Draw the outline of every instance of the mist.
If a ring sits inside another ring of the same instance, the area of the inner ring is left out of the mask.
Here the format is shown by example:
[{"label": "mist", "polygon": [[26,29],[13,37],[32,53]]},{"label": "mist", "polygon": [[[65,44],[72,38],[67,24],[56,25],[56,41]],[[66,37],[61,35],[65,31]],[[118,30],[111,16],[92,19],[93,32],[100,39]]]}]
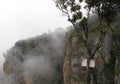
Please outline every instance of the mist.
[{"label": "mist", "polygon": [[[70,27],[71,28],[67,28],[66,30],[61,28],[57,28],[57,29],[53,31],[49,31],[48,33],[45,33],[39,36],[29,38],[20,40],[16,42],[12,48],[11,48],[4,54],[5,60],[3,68],[4,69],[4,73],[7,74],[8,78],[7,81],[9,81],[9,83],[8,82],[4,84],[24,84],[27,80],[28,81],[32,80],[30,81],[34,84],[40,84],[38,83],[47,84],[55,84],[57,81],[57,84],[59,84],[60,80],[62,83],[63,79],[63,71],[64,55],[65,47],[68,40],[69,34],[72,28]],[[93,23],[98,21],[98,17],[94,15],[89,18],[93,20],[88,20],[89,26],[90,27]],[[8,67],[9,68],[12,69],[8,72],[6,71]],[[16,77],[16,73],[18,74],[17,78],[14,77]]]},{"label": "mist", "polygon": [[[7,51],[8,52],[4,54],[5,60],[4,67],[3,67],[5,75],[6,73],[8,77],[7,79],[9,82],[9,84],[18,84],[22,83],[22,84],[27,81],[31,79],[31,82],[34,84],[42,83],[43,84],[54,84],[63,80],[63,69],[64,55],[65,45],[66,45],[69,32],[68,30],[65,30],[61,28],[59,28],[52,32],[45,33],[39,36],[26,39],[21,40],[16,42],[14,46]],[[31,78],[26,78],[29,76]],[[39,78],[39,81],[35,81],[38,80]],[[9,71],[7,70],[10,69]],[[5,84],[7,84],[6,82]],[[28,75],[25,75],[26,74]],[[19,76],[16,76],[17,75]]]},{"label": "mist", "polygon": [[[52,31],[58,27],[66,27],[71,24],[69,23],[67,23],[67,21],[65,17],[61,17],[61,13],[60,11],[56,9],[54,2],[51,0],[0,0],[0,34],[0,40],[1,38],[0,47],[0,69],[2,69],[4,60],[3,53],[7,51],[9,49],[14,45],[16,41],[23,39],[29,38],[30,37],[37,36],[49,31],[50,30]],[[48,11],[49,10],[51,11]]]}]

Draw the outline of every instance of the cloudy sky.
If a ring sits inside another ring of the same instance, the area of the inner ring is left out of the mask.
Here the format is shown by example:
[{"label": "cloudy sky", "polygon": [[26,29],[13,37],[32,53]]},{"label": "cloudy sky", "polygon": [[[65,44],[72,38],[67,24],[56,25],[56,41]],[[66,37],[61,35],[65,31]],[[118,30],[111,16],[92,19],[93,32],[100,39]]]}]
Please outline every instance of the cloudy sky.
[{"label": "cloudy sky", "polygon": [[36,36],[41,34],[50,30],[54,30],[56,28],[60,27],[65,28],[70,25],[70,24],[65,17],[62,17],[61,13],[55,6],[54,2],[51,0],[0,0],[0,65],[1,67],[4,60],[2,54],[7,50],[14,45],[15,42],[21,39],[23,39]]}]

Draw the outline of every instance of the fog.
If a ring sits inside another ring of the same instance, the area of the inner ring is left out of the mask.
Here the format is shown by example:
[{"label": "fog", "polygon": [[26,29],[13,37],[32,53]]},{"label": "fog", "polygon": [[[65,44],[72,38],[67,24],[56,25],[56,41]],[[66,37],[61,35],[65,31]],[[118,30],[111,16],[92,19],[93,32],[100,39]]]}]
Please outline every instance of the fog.
[{"label": "fog", "polygon": [[[62,80],[61,78],[63,74],[62,72],[63,68],[64,53],[65,47],[67,40],[69,32],[69,30],[66,30],[64,29],[59,28],[55,30],[47,33],[45,33],[41,35],[36,37],[32,37],[27,39],[20,40],[15,43],[13,47],[7,50],[7,53],[4,54],[5,60],[4,67],[4,71],[5,69],[6,74],[10,72],[6,72],[7,68],[11,67],[10,68],[11,70],[9,76],[8,74],[8,78],[9,84],[19,84],[20,81],[18,81],[23,79],[20,79],[24,77],[21,75],[26,73],[29,74],[33,81],[34,82],[39,79],[39,83],[48,84],[53,84],[57,81]],[[18,76],[16,78],[16,72]],[[43,78],[44,80],[41,79]],[[8,84],[7,82],[6,84]]]},{"label": "fog", "polygon": [[17,40],[23,39],[36,36],[49,31],[53,31],[55,28],[60,27],[64,28],[68,26],[69,24],[66,19],[66,18],[61,16],[61,12],[56,8],[54,2],[51,0],[1,0],[0,3],[0,40],[1,38],[0,47],[0,70],[2,67],[3,61],[4,63],[3,53],[5,53],[7,49],[11,48]]}]

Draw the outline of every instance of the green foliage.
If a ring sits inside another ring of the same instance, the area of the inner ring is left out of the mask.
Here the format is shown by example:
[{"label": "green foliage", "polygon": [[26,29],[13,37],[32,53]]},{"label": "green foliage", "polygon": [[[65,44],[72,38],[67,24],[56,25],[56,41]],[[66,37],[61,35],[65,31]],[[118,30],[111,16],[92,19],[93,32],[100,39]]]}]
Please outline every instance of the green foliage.
[{"label": "green foliage", "polygon": [[76,0],[54,0],[56,4],[57,7],[67,16],[68,16],[68,22],[69,20],[72,24],[76,24],[78,20],[80,20],[82,17],[82,12],[80,11],[81,9],[80,1],[81,2],[84,0],[79,0],[79,2]]},{"label": "green foliage", "polygon": [[86,0],[86,3],[90,5],[88,6],[91,7],[95,5],[96,1],[94,0]]},{"label": "green foliage", "polygon": [[[105,81],[105,84],[114,84],[114,78],[115,78],[115,61],[116,61],[116,58],[115,55],[111,54],[111,57],[110,57],[109,62],[104,64],[104,69],[103,69],[104,74],[107,76],[107,79],[109,79]],[[113,51],[112,51],[113,52]],[[109,81],[108,80],[109,80]]]},{"label": "green foliage", "polygon": [[116,55],[116,57],[120,62],[120,41],[116,41],[112,50],[112,53],[115,57]]},{"label": "green foliage", "polygon": [[112,51],[111,55],[112,53],[113,57],[114,55],[116,59],[115,69],[115,73],[117,76],[120,72],[119,73],[120,69],[120,36],[119,38],[120,34],[119,31],[120,33],[120,29],[118,27],[117,29],[114,33],[114,41],[115,39],[114,45]]},{"label": "green foliage", "polygon": [[120,26],[118,26],[117,28],[116,26],[114,33],[113,32],[114,39],[113,37],[114,42],[113,47],[111,51],[111,56],[109,62],[110,63],[106,63],[104,69],[105,74],[108,76],[109,80],[108,82],[107,80],[105,84],[114,84],[114,79],[115,75],[118,75],[120,70],[120,65],[119,67],[120,63],[119,60],[120,62],[120,36],[119,38],[120,34],[120,27],[119,29]]},{"label": "green foliage", "polygon": [[88,21],[87,23],[87,18],[85,17],[81,20],[80,25],[87,25]]},{"label": "green foliage", "polygon": [[120,40],[119,36],[116,36],[120,34],[116,33],[115,37],[116,35],[114,45],[111,53],[116,59],[117,63],[116,61],[115,72],[116,76],[119,72],[120,70],[120,66],[119,68],[120,63],[119,60],[120,62]]},{"label": "green foliage", "polygon": [[93,24],[91,28],[90,29],[89,28],[90,32],[97,34],[101,33],[102,32],[108,31],[109,29],[108,25],[106,24],[108,23],[102,22],[100,26],[100,23]]},{"label": "green foliage", "polygon": [[120,9],[119,5],[120,6],[119,4],[119,0],[85,0],[88,5],[88,7],[89,9],[94,8],[100,18],[101,18],[108,22],[108,24],[112,22],[118,11],[119,13]]},{"label": "green foliage", "polygon": [[69,21],[73,23],[74,23],[78,20],[82,18],[82,13],[80,12],[76,12],[76,13],[72,15],[72,19],[71,20],[67,20]]},{"label": "green foliage", "polygon": [[84,0],[79,0],[79,2],[82,2]]},{"label": "green foliage", "polygon": [[71,11],[74,12],[78,10],[80,10],[81,6],[80,5],[76,5],[71,7]]},{"label": "green foliage", "polygon": [[113,33],[114,38],[112,39],[114,39],[114,43],[112,51],[112,56],[113,54],[116,58],[116,59],[120,61],[120,27],[119,22],[116,27],[115,25],[115,31]]},{"label": "green foliage", "polygon": [[[93,8],[95,9],[94,12],[95,13],[97,14],[100,20],[101,22],[101,20],[107,22],[108,27],[110,23],[114,21],[113,20],[118,12],[120,11],[120,7],[119,0],[85,0],[86,4],[87,2],[87,4],[86,8],[90,10]],[[84,23],[83,20],[80,20],[85,18],[82,18],[82,12],[80,11],[81,9],[81,5],[80,5],[84,0],[78,0],[80,1],[74,0],[54,0],[56,4],[57,7],[67,16],[68,16],[68,21],[69,21],[75,26],[76,24],[82,22],[80,23]],[[89,13],[88,16],[89,18]]]},{"label": "green foliage", "polygon": [[75,80],[79,81],[79,76],[78,75],[74,75],[71,77]]},{"label": "green foliage", "polygon": [[71,34],[73,38],[74,37],[78,36],[78,33],[75,31],[74,30]]}]

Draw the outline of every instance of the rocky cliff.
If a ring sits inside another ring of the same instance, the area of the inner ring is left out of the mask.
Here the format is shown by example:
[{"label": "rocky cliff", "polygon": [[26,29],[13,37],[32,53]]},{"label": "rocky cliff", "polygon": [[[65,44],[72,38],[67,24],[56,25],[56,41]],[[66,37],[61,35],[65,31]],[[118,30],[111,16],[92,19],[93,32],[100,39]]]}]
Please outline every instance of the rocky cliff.
[{"label": "rocky cliff", "polygon": [[[67,33],[60,29],[54,32],[46,34],[44,34],[35,38],[31,38],[26,40],[23,40],[16,42],[15,46],[8,50],[6,54],[4,55],[6,59],[3,67],[5,74],[5,84],[86,84],[87,79],[86,78],[86,68],[85,61],[89,55],[87,49],[85,45],[86,45],[83,39],[83,36],[81,31],[79,28],[79,31],[72,30]],[[90,68],[90,84],[120,84],[120,53],[119,55],[120,49],[120,37],[119,39],[120,33],[120,24],[119,26],[120,21],[118,19],[116,23],[112,25],[113,31],[109,30],[107,31],[103,42],[102,41],[102,45],[100,48],[96,53],[93,59],[91,60],[93,61],[92,66],[94,66]],[[89,32],[89,39],[88,43],[90,48],[93,49],[95,48],[97,43],[98,43],[99,35],[100,33],[95,31],[98,29],[97,20],[91,17],[88,25],[91,32],[90,34]],[[105,29],[107,28],[106,24],[103,21],[102,26],[102,28]],[[119,16],[116,18],[120,18]]]},{"label": "rocky cliff", "polygon": [[63,65],[64,51],[66,43],[67,38],[66,36],[67,32],[65,30],[61,29],[58,29],[53,32],[50,32],[46,34],[32,38],[27,39],[25,40],[21,40],[15,43],[15,45],[4,54],[5,58],[5,62],[3,66],[4,72],[4,80],[5,78],[4,84],[62,84],[63,80]]},{"label": "rocky cliff", "polygon": [[[83,45],[85,45],[84,42],[81,41],[82,37],[83,36],[79,36],[81,35],[76,32],[74,30],[69,38],[69,40],[67,46],[65,55],[64,68],[64,83],[67,84],[86,84],[86,68],[84,66],[80,66],[82,65],[82,62],[85,58],[86,60],[88,56],[86,47]],[[111,54],[110,53],[112,45],[111,41],[112,39],[112,37],[110,33],[107,33],[105,37],[105,41],[104,41],[103,45],[99,51],[100,52],[97,52],[93,60],[95,61],[95,67],[93,68],[91,68],[91,74],[90,72],[91,78],[90,76],[91,80],[91,84],[107,84],[107,82],[112,81],[113,74],[112,73],[113,70],[109,70],[110,66],[108,66],[110,62],[111,58]],[[97,37],[93,37],[93,39],[97,39]],[[94,40],[93,43],[94,44],[95,44]]]},{"label": "rocky cliff", "polygon": [[[95,67],[91,67],[90,70],[90,84],[120,84],[120,53],[119,55],[120,49],[120,38],[119,40],[120,33],[119,35],[120,28],[119,21],[112,25],[113,29],[113,31],[109,30],[108,31],[105,36],[104,40],[101,47],[100,48],[96,53],[93,59],[92,60],[94,61],[93,65],[95,62]],[[85,47],[85,42],[84,42],[82,34],[77,31],[77,33],[74,29],[74,31],[72,31],[70,35],[68,40],[66,49],[65,53],[64,66],[64,84],[86,84],[87,79],[86,76],[86,67],[82,65],[82,62],[89,56],[87,50],[86,45]],[[94,20],[91,20],[89,24],[89,30],[91,31],[89,34],[89,44],[91,49],[93,49],[95,48],[99,38],[99,32],[95,32],[97,31],[95,30],[99,31],[98,28],[97,24],[96,26],[97,21],[91,22]],[[102,27],[105,29],[107,27],[105,23],[102,23]],[[86,64],[87,66],[87,62],[86,60]],[[116,17],[119,18],[120,18],[120,17]]]}]

